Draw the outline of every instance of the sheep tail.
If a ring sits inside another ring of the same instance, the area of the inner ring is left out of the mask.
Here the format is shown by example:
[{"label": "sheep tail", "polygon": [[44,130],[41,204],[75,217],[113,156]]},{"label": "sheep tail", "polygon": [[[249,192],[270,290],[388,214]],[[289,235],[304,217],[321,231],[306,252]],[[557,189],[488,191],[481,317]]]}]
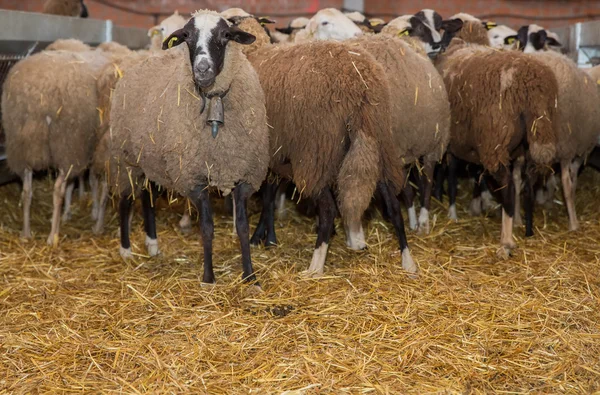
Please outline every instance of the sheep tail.
[{"label": "sheep tail", "polygon": [[552,163],[556,156],[558,119],[556,104],[558,87],[556,85],[553,90],[549,80],[546,86],[542,85],[543,81],[539,81],[540,83],[528,92],[528,97],[533,98],[539,98],[536,100],[530,100],[527,110],[523,112],[525,124],[527,140],[531,157],[535,163],[542,166],[546,166]]}]

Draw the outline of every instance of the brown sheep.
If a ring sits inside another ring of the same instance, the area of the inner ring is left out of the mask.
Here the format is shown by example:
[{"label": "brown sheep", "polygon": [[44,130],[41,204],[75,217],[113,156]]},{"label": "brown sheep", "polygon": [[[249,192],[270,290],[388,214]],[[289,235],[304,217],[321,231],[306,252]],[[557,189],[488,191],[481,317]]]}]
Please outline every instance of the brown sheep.
[{"label": "brown sheep", "polygon": [[[116,86],[111,103],[111,181],[121,199],[119,206],[121,222],[121,253],[125,258],[131,255],[128,224],[128,217],[134,197],[147,179],[191,199],[201,213],[205,266],[203,282],[214,283],[212,263],[213,223],[208,188],[216,188],[226,195],[233,190],[236,206],[236,225],[242,249],[243,278],[248,281],[255,281],[250,256],[246,200],[252,192],[259,189],[266,176],[269,160],[269,140],[264,95],[256,72],[238,47],[227,42],[234,41],[244,44],[252,42],[253,36],[227,24],[216,12],[200,11],[181,29],[173,33],[165,42],[165,47],[179,46],[152,56],[130,68]],[[152,206],[152,188],[148,186],[142,191],[148,251],[154,256],[158,251]],[[212,40],[226,38],[226,45],[214,47]],[[221,124],[217,123],[221,101],[224,115]]]},{"label": "brown sheep", "polygon": [[[336,210],[332,191],[336,192],[340,211],[350,233],[349,241],[364,239],[360,222],[377,186],[382,189],[390,210],[400,242],[404,268],[413,273],[417,270],[409,251],[397,199],[388,192],[388,184],[398,193],[403,185],[404,173],[390,130],[389,89],[385,72],[374,58],[364,50],[346,44],[327,42],[313,42],[293,45],[252,45],[245,48],[248,58],[257,70],[266,96],[266,105],[271,127],[271,170],[279,176],[294,180],[301,197],[316,198],[319,208],[319,228],[316,246],[308,272],[314,275],[322,274]],[[272,199],[263,197],[265,205],[259,226],[253,238],[255,242],[262,240],[266,230],[267,242],[275,242],[272,209]],[[239,23],[241,29],[259,37],[263,33],[260,25],[249,17]]]},{"label": "brown sheep", "polygon": [[[503,213],[500,256],[507,256],[515,246],[512,236],[515,194],[512,173],[513,162],[524,154],[529,155],[533,163],[540,166],[546,166],[551,163],[556,153],[557,136],[556,132],[557,114],[555,106],[558,94],[558,84],[551,70],[531,57],[514,51],[500,51],[479,45],[469,44],[455,37],[446,52],[437,59],[437,66],[443,76],[448,92],[452,112],[451,135],[449,150],[454,156],[469,162],[482,165],[500,185],[503,199]],[[462,22],[455,19],[446,24],[447,35],[462,28],[470,34],[477,29],[486,30],[480,23]]]},{"label": "brown sheep", "polygon": [[89,16],[87,8],[83,0],[47,0],[44,5],[42,13],[49,14],[64,16],[87,18]]},{"label": "brown sheep", "polygon": [[109,59],[102,51],[75,52],[63,51],[45,51],[24,59],[12,68],[3,87],[2,104],[3,124],[6,135],[7,160],[10,169],[23,179],[23,200],[24,222],[22,236],[26,238],[31,237],[30,222],[30,209],[32,193],[32,172],[51,168],[59,171],[53,194],[54,206],[51,232],[48,238],[48,243],[54,245],[58,242],[61,207],[69,181],[83,173],[88,167],[95,144],[95,130],[98,125],[96,83],[96,76]]}]

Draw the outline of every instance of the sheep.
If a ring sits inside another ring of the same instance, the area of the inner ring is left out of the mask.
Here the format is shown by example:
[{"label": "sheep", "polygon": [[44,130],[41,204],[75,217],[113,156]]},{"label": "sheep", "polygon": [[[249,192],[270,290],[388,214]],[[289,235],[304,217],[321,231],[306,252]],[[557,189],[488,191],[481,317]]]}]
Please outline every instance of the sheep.
[{"label": "sheep", "polygon": [[[569,217],[569,229],[573,231],[579,228],[575,207],[575,193],[578,170],[582,163],[592,150],[598,140],[599,133],[597,125],[600,124],[600,97],[595,80],[582,70],[569,58],[555,51],[544,51],[550,45],[547,32],[538,26],[524,26],[518,31],[519,47],[524,52],[530,51],[532,57],[552,70],[558,82],[558,93],[557,106],[560,118],[560,123],[557,129],[557,147],[555,161],[561,164],[561,178],[565,200]],[[527,222],[527,235],[532,235],[531,223]]]},{"label": "sheep", "polygon": [[519,48],[525,53],[536,53],[540,51],[553,50],[559,52],[562,45],[559,40],[557,35],[549,31],[538,25],[533,24],[521,27],[515,36],[511,36],[510,38],[518,40]]},{"label": "sheep", "polygon": [[150,49],[156,51],[161,51],[163,43],[164,39],[175,31],[183,27],[187,23],[187,19],[180,15],[178,11],[175,11],[172,15],[160,22],[160,24],[149,29],[148,35],[151,39]]},{"label": "sheep", "polygon": [[[389,93],[385,71],[366,51],[341,43],[319,41],[293,45],[252,45],[245,48],[248,58],[258,72],[265,95],[271,135],[271,171],[278,177],[293,180],[301,198],[313,198],[318,202],[319,218],[317,242],[307,274],[314,276],[322,275],[336,212],[334,192],[336,192],[339,210],[351,236],[347,239],[363,242],[350,247],[361,248],[365,246],[360,224],[362,215],[367,208],[376,188],[380,190],[391,214],[402,254],[402,265],[409,272],[416,273],[417,268],[410,254],[397,201],[393,195],[401,189],[404,181],[403,167],[395,150],[390,130]],[[266,243],[276,243],[273,219],[273,189],[267,185],[263,197],[263,209],[260,222],[252,240],[256,243],[266,239]],[[263,34],[259,25],[250,17],[239,22],[239,28],[256,36]],[[350,22],[352,29],[358,29]]]},{"label": "sheep", "polygon": [[516,41],[515,37],[518,32],[505,25],[498,25],[491,27],[488,31],[488,38],[492,47],[496,48],[511,49]]},{"label": "sheep", "polygon": [[[471,44],[453,36],[471,39],[477,43],[487,39],[487,31],[480,22],[452,18],[444,22],[445,42],[452,40],[446,52],[436,60],[436,65],[442,74],[447,88],[451,106],[452,116],[449,152],[454,156],[475,164],[482,164],[484,168],[501,187],[502,203],[502,221],[501,246],[497,253],[501,257],[508,257],[516,245],[512,238],[515,191],[511,169],[517,159],[526,153],[534,165],[545,166],[551,163],[556,153],[557,137],[556,127],[558,115],[555,106],[558,90],[558,84],[552,70],[530,56],[512,51],[500,51],[481,45]],[[451,185],[456,183],[455,175],[450,176]],[[449,193],[456,195],[454,187]]]},{"label": "sheep", "polygon": [[83,0],[47,0],[44,4],[42,13],[57,15],[75,17],[88,18],[89,14],[86,6]]},{"label": "sheep", "polygon": [[146,234],[146,245],[151,256],[159,253],[154,220],[153,201],[156,195],[151,184],[155,183],[189,198],[200,211],[204,256],[203,283],[215,283],[212,261],[213,220],[208,188],[216,188],[226,195],[233,190],[237,218],[236,225],[242,251],[243,279],[252,283],[256,280],[250,256],[246,200],[254,190],[258,190],[266,175],[269,161],[269,142],[264,95],[256,73],[236,43],[247,45],[254,41],[255,37],[229,24],[213,11],[197,11],[183,28],[172,33],[162,47],[169,50],[151,57],[129,69],[117,85],[111,103],[111,182],[121,200],[119,204],[121,236],[120,254],[125,258],[131,256],[128,221],[131,205],[139,188],[146,183],[142,191]]},{"label": "sheep", "polygon": [[286,28],[275,28],[276,32],[274,33],[279,33],[285,36],[280,37],[280,42],[295,42],[295,37],[298,31],[302,30],[306,27],[310,20],[305,17],[300,17],[292,20]]},{"label": "sheep", "polygon": [[412,40],[418,40],[420,41],[419,45],[413,45],[413,49],[420,51],[420,46],[424,46],[421,52],[425,54],[436,54],[441,48],[441,35],[424,21],[425,17],[421,18],[415,15],[407,15],[393,19],[382,29],[381,33],[390,36],[395,36],[405,38],[412,37]]},{"label": "sheep", "polygon": [[326,39],[330,40],[341,41],[362,35],[363,31],[345,15],[339,10],[332,8],[327,8],[321,10],[311,18],[305,28],[297,32],[294,42],[299,43],[315,40],[322,40]]},{"label": "sheep", "polygon": [[[391,92],[392,130],[402,163],[411,166],[423,161],[423,178],[421,200],[421,211],[418,222],[414,206],[412,187],[407,185],[403,193],[407,202],[410,228],[428,233],[431,190],[435,165],[442,157],[448,144],[449,136],[450,108],[443,80],[425,52],[425,45],[432,52],[440,47],[412,38],[410,34],[418,35],[430,30],[418,19],[413,17],[406,19],[398,18],[382,29],[381,37],[363,37],[348,41],[349,45],[354,45],[366,50],[383,66],[386,72]],[[399,35],[407,38],[403,40],[393,37]]]},{"label": "sheep", "polygon": [[22,237],[31,238],[30,221],[30,210],[32,194],[32,172],[53,168],[59,172],[54,187],[53,199],[54,203],[51,232],[47,240],[48,244],[55,246],[58,242],[61,206],[67,185],[71,180],[84,172],[88,166],[95,143],[95,130],[98,126],[96,84],[95,79],[99,71],[110,59],[101,51],[75,52],[58,50],[46,51],[33,55],[16,64],[10,71],[3,87],[2,102],[3,125],[6,135],[6,145],[7,161],[9,168],[23,180],[23,226]]},{"label": "sheep", "polygon": [[92,49],[90,46],[77,39],[60,39],[55,41],[48,45],[45,49],[47,51],[59,51],[82,52],[91,51]]},{"label": "sheep", "polygon": [[361,13],[357,11],[352,12],[347,12],[343,14],[357,25],[365,34],[371,34],[380,32],[384,24],[373,24]]}]

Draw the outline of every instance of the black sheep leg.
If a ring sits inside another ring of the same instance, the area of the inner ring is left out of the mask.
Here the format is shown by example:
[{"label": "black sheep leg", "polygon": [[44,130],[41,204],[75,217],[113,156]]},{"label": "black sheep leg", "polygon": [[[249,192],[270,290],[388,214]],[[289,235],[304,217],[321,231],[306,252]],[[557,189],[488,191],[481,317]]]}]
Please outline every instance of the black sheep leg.
[{"label": "black sheep leg", "polygon": [[249,226],[247,214],[247,199],[251,196],[253,191],[251,186],[246,183],[240,183],[233,191],[235,203],[236,217],[236,229],[240,243],[242,256],[243,278],[244,282],[251,282],[256,283],[256,277],[254,273],[251,260],[249,236]]},{"label": "black sheep leg", "polygon": [[121,257],[128,258],[132,256],[130,239],[130,223],[129,219],[131,211],[134,201],[132,197],[128,195],[122,195],[119,204],[120,240],[121,243],[120,250]]},{"label": "black sheep leg", "polygon": [[404,269],[412,273],[417,273],[417,268],[413,261],[409,251],[405,229],[399,201],[390,190],[387,184],[383,182],[379,182],[377,187],[380,192],[390,216],[390,219],[395,229],[397,237],[399,241],[400,250],[402,254],[402,265]]},{"label": "black sheep leg", "polygon": [[458,159],[451,154],[448,154],[448,184],[449,204],[449,208],[448,217],[453,220],[457,220],[456,200],[458,183],[458,177],[457,173],[458,169]]},{"label": "black sheep leg", "polygon": [[525,175],[524,196],[525,221],[526,229],[526,237],[531,237],[534,235],[533,228],[533,220],[535,205],[535,190],[536,178],[535,174],[530,174],[530,171],[527,171]]},{"label": "black sheep leg", "polygon": [[503,258],[510,256],[516,245],[512,237],[513,231],[513,224],[515,212],[515,188],[511,169],[503,166],[497,173],[493,175],[493,181],[498,184],[496,190],[500,191],[502,203],[502,220],[501,243],[501,248],[498,252],[499,256]]},{"label": "black sheep leg", "polygon": [[317,204],[319,224],[318,223],[317,239],[315,248],[310,266],[307,273],[317,276],[323,275],[324,269],[324,265],[330,241],[334,228],[334,222],[337,212],[337,208],[334,196],[330,188],[328,187],[322,190],[318,198]]},{"label": "black sheep leg", "polygon": [[446,174],[447,166],[444,159],[442,163],[436,164],[434,174],[435,182],[433,190],[433,197],[437,199],[439,202],[443,202],[444,186],[444,182],[446,178]]},{"label": "black sheep leg", "polygon": [[417,219],[415,205],[414,207],[415,192],[411,184],[407,181],[404,187],[401,192],[402,197],[406,205],[409,219],[409,226],[411,230],[417,230]]},{"label": "black sheep leg", "polygon": [[200,213],[200,222],[204,255],[204,262],[203,283],[214,283],[215,281],[212,260],[212,253],[214,233],[213,214],[209,196],[209,193],[206,185],[200,185],[193,190],[190,195],[190,199]]},{"label": "black sheep leg", "polygon": [[266,181],[261,188],[262,202],[262,210],[258,225],[250,241],[251,244],[256,246],[263,242],[265,243],[265,247],[276,246],[277,244],[277,240],[275,230],[275,200],[276,194],[279,184]]},{"label": "black sheep leg", "polygon": [[158,196],[158,191],[155,184],[152,182],[148,182],[149,190],[145,188],[142,191],[142,207],[144,222],[144,227],[146,235],[145,244],[149,256],[155,256],[159,254],[158,242],[157,239],[155,215],[155,204]]}]

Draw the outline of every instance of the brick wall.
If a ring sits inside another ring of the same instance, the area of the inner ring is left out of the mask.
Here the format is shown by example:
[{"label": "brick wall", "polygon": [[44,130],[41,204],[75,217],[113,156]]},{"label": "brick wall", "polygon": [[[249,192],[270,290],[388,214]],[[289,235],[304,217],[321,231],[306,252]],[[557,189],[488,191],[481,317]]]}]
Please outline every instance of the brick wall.
[{"label": "brick wall", "polygon": [[[411,14],[423,8],[434,8],[444,16],[450,16],[460,11],[466,12],[502,23],[517,26],[533,22],[549,27],[563,26],[577,22],[594,19],[600,19],[600,1],[586,0],[426,0],[419,1],[410,0],[365,0],[365,12],[374,16],[383,16],[386,21],[397,15]],[[281,15],[302,15],[311,14],[320,8],[331,7],[341,8],[344,0],[162,0],[86,0],[91,16],[98,19],[111,19],[117,24],[123,26],[149,27],[155,25],[155,17],[151,15],[139,15],[115,9],[104,4],[106,2],[144,13],[166,14],[176,9],[183,13],[188,13],[201,8],[221,10],[231,7],[241,7],[252,13],[259,15],[268,15],[277,20],[279,25],[285,25],[289,19]],[[0,0],[0,8],[30,11],[40,11],[45,0]],[[516,15],[522,18],[509,18],[505,15]]]},{"label": "brick wall", "polygon": [[[600,1],[588,0],[465,0],[424,0],[420,1],[408,0],[385,0],[371,1],[365,0],[365,12],[377,16],[383,15],[387,21],[394,15],[413,14],[421,9],[428,8],[435,9],[444,17],[449,17],[459,12],[465,12],[493,21],[518,27],[527,24],[536,23],[549,28],[559,27],[600,18]],[[520,16],[517,18],[507,16],[509,15]]]}]

